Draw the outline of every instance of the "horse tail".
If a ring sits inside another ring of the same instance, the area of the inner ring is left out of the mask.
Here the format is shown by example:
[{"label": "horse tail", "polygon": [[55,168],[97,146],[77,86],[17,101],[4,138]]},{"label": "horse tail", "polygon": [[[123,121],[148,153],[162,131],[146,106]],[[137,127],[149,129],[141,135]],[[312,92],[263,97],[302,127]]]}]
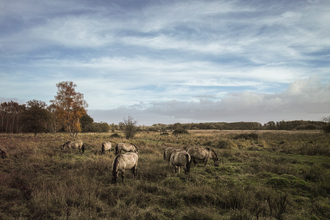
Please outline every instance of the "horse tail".
[{"label": "horse tail", "polygon": [[113,167],[112,171],[114,176],[115,176],[118,170],[118,164],[119,164],[118,160],[121,155],[117,155],[114,160],[113,165]]},{"label": "horse tail", "polygon": [[187,152],[186,154],[186,172],[189,173],[190,171],[190,159],[191,159],[189,154]]},{"label": "horse tail", "polygon": [[119,144],[117,144],[115,148],[115,153],[117,156],[118,152]]},{"label": "horse tail", "polygon": [[105,151],[105,148],[104,143],[102,143],[101,152],[102,155]]},{"label": "horse tail", "polygon": [[166,160],[166,148],[164,151],[164,155],[163,153],[164,156],[164,160]]},{"label": "horse tail", "polygon": [[85,143],[83,143],[81,148],[82,152],[83,154],[85,150]]}]

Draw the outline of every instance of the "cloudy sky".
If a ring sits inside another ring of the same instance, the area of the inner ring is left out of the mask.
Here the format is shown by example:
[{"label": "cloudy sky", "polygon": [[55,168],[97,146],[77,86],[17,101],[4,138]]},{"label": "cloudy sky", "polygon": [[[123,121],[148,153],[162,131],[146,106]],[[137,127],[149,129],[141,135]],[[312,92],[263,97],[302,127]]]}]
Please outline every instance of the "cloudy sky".
[{"label": "cloudy sky", "polygon": [[57,93],[56,84],[62,81],[72,81],[77,84],[76,91],[82,93],[89,106],[88,113],[97,122],[119,123],[124,117],[131,116],[142,125],[151,125],[155,123],[220,122],[253,121],[264,123],[269,121],[292,120],[319,120],[330,113],[330,0],[278,0],[274,1],[258,0],[210,0],[204,1],[182,0],[30,0],[0,0],[0,103],[11,100],[22,103],[35,99],[49,103]]}]

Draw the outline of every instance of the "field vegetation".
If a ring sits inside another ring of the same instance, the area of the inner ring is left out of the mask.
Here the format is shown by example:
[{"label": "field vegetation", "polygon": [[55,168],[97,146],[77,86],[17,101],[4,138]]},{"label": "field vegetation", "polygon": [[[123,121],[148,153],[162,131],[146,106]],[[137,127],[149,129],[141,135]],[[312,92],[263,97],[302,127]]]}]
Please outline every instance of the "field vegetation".
[{"label": "field vegetation", "polygon": [[[126,140],[124,134],[104,133],[80,133],[77,138],[84,142],[86,147],[84,155],[77,150],[61,150],[60,145],[73,138],[67,133],[40,134],[36,137],[32,134],[0,134],[0,148],[6,151],[8,157],[0,160],[0,219],[163,219],[222,219],[226,220],[253,219],[330,219],[330,135],[317,131],[245,131],[195,130],[185,134],[174,135],[170,132],[138,132],[133,139]],[[218,155],[221,165],[216,168],[211,160],[204,169],[202,163],[192,167],[189,174],[177,174],[163,159],[163,150],[171,146],[185,149],[195,146],[211,147]],[[131,142],[139,147],[139,161],[136,180],[129,171],[125,173],[125,183],[113,184],[111,168],[114,157],[114,151],[101,155],[101,143],[110,141],[114,145],[121,142]]]}]

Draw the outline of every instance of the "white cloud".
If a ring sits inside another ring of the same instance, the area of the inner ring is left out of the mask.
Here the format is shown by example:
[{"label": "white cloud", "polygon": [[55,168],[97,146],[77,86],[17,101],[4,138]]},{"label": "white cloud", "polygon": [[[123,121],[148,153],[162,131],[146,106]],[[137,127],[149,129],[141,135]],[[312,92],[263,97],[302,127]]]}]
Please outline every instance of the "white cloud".
[{"label": "white cloud", "polygon": [[[294,3],[290,2],[266,1],[257,3],[249,1],[194,1],[136,2],[137,7],[125,6],[125,1],[118,1],[117,4],[105,2],[97,3],[86,1],[46,1],[34,0],[28,1],[18,0],[14,2],[0,0],[0,10],[4,9],[0,16],[0,93],[5,98],[10,97],[29,100],[36,99],[47,101],[54,97],[57,83],[61,81],[74,81],[78,86],[78,91],[83,93],[91,109],[115,109],[121,106],[134,112],[136,103],[145,103],[138,109],[141,114],[153,114],[159,117],[159,112],[169,121],[175,119],[190,120],[194,118],[201,120],[215,119],[227,116],[232,117],[258,114],[263,111],[269,114],[283,113],[283,108],[291,116],[296,117],[294,113],[298,111],[320,112],[328,104],[329,88],[317,81],[311,82],[310,76],[317,75],[319,80],[330,81],[329,55],[330,41],[330,29],[326,21],[330,19],[328,11],[329,3],[324,1]],[[283,91],[289,83],[288,89]],[[318,110],[313,106],[320,106]]]},{"label": "white cloud", "polygon": [[[266,94],[261,94],[252,92],[230,93],[225,96],[221,101],[213,101],[206,99],[201,99],[198,101],[180,101],[174,100],[162,102],[140,103],[127,108],[123,107],[107,111],[101,111],[89,110],[92,117],[107,119],[109,123],[122,121],[122,118],[129,114],[142,124],[150,125],[156,123],[164,123],[163,118],[167,123],[182,122],[223,121],[229,122],[232,121],[257,121],[263,123],[273,120],[275,121],[284,120],[320,120],[322,117],[330,114],[330,100],[318,99],[314,99],[317,97],[330,97],[330,84],[322,84],[318,79],[310,78],[311,79],[299,81],[292,83],[286,91],[280,93]],[[292,88],[298,85],[300,93],[291,93]]]}]

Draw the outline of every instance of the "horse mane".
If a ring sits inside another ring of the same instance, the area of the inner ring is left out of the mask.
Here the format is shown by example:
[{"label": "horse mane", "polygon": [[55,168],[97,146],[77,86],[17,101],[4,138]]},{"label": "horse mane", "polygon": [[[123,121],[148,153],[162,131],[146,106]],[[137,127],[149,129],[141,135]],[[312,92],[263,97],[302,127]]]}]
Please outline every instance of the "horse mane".
[{"label": "horse mane", "polygon": [[186,172],[189,173],[190,171],[190,166],[189,155],[190,154],[186,153]]},{"label": "horse mane", "polygon": [[136,145],[132,143],[130,144],[133,145],[136,149],[138,153],[138,149]]},{"label": "horse mane", "polygon": [[213,149],[211,149],[215,156],[216,156],[216,160],[218,160],[218,156],[217,155]]}]

